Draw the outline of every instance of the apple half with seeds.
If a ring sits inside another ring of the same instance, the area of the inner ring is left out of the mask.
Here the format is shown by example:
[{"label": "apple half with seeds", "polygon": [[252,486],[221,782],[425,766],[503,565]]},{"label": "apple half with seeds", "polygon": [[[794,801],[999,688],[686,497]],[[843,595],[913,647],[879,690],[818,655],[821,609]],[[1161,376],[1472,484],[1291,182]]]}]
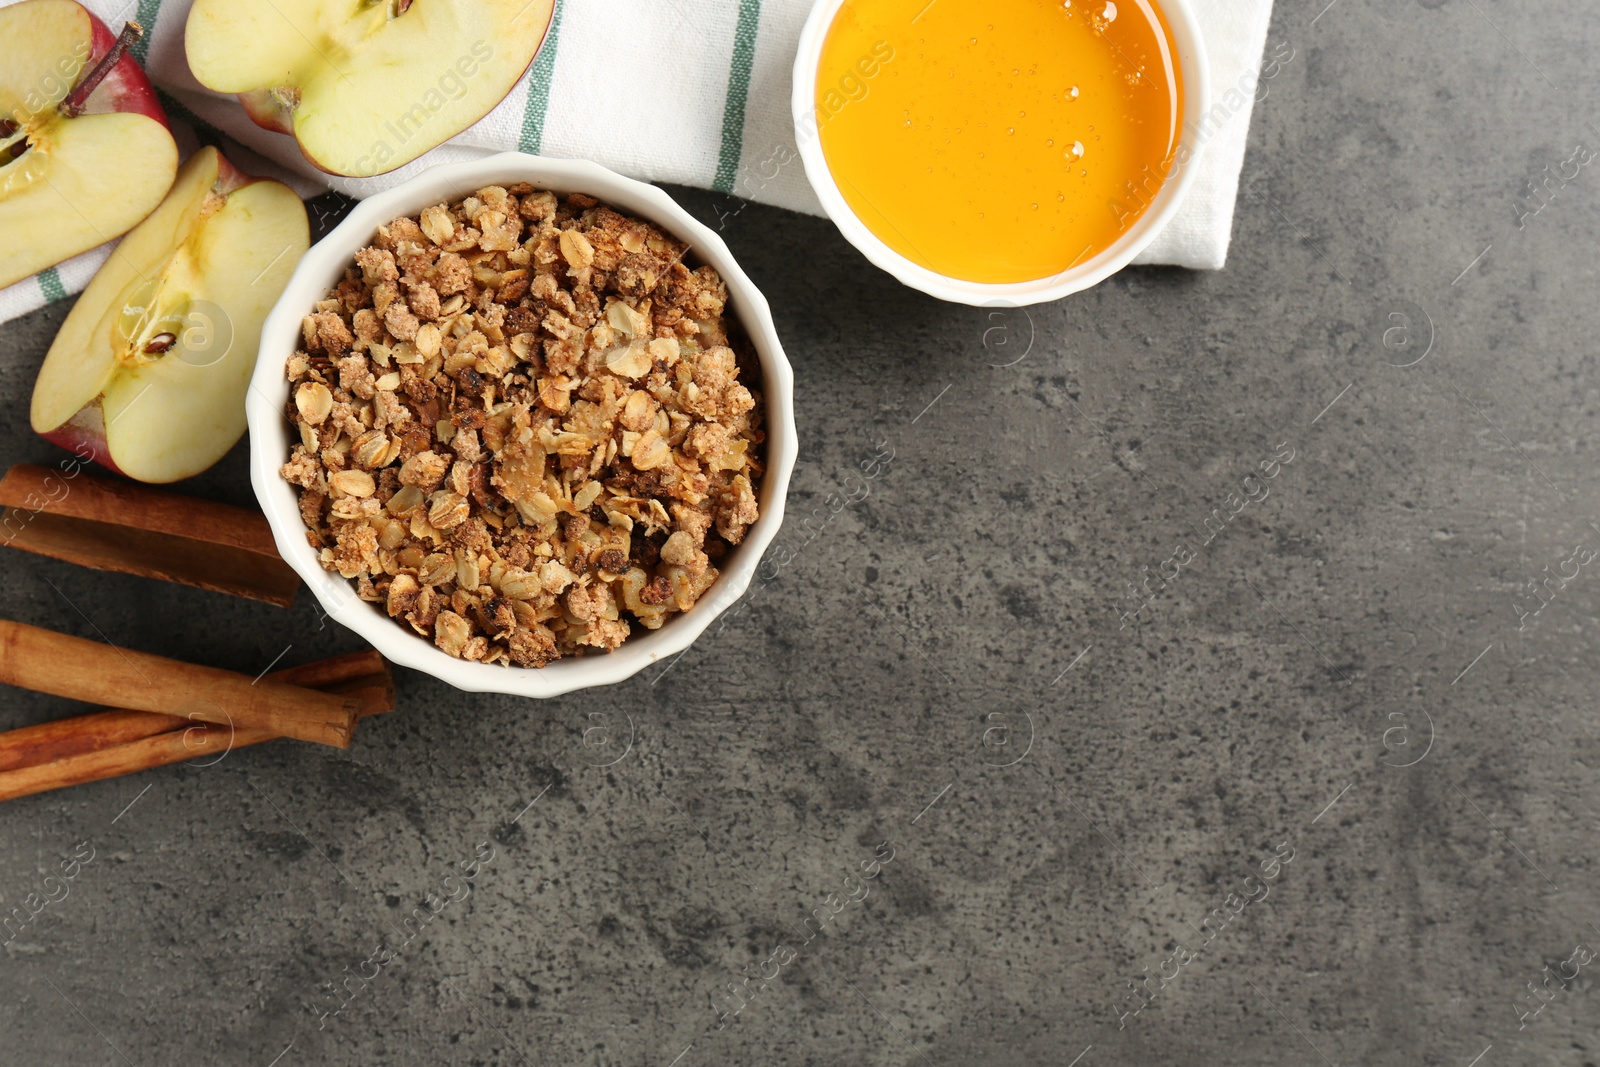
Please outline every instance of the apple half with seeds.
[{"label": "apple half with seeds", "polygon": [[119,38],[76,0],[26,0],[0,9],[0,288],[124,234],[153,210],[171,186],[179,155],[153,88],[127,48],[143,31],[130,22]]},{"label": "apple half with seeds", "polygon": [[233,167],[215,148],[205,147],[184,164],[167,198],[121,242],[78,300],[50,348],[36,382],[31,405],[32,426],[41,436],[139,481],[164,483],[195,475],[213,465],[240,439],[246,427],[244,400],[256,359],[262,323],[310,244],[305,206],[291,189],[275,181],[254,178]]},{"label": "apple half with seeds", "polygon": [[190,69],[199,83],[214,91],[238,94],[248,114],[259,126],[294,136],[304,156],[319,169],[339,175],[365,177],[392,171],[461,132],[484,116],[507,95],[531,64],[552,21],[553,0],[195,0],[186,23],[185,46]]}]

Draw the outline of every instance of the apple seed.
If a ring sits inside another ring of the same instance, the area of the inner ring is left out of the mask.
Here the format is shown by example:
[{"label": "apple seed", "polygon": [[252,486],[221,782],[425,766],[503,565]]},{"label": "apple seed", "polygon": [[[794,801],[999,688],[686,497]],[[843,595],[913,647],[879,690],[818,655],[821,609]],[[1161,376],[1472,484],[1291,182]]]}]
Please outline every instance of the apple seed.
[{"label": "apple seed", "polygon": [[144,347],[143,352],[147,354],[162,354],[169,350],[176,340],[176,336],[170,332],[163,332],[154,336]]}]

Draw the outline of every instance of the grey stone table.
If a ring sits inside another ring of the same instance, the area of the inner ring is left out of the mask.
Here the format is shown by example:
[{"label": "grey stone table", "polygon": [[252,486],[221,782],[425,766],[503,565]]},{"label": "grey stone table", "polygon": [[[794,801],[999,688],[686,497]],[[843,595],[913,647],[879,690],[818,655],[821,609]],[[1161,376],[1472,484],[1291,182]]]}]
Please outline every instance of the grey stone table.
[{"label": "grey stone table", "polygon": [[[0,951],[0,1062],[138,1064],[1081,1064],[1591,1064],[1598,1061],[1595,668],[1600,620],[1596,301],[1597,171],[1573,162],[1598,145],[1595,15],[1580,1],[1279,2],[1270,39],[1294,50],[1256,112],[1228,270],[1137,269],[1032,314],[986,312],[925,299],[869,267],[825,222],[679,190],[727,239],[768,294],[797,372],[802,451],[782,540],[794,557],[684,657],[622,685],[547,703],[465,695],[402,671],[399,713],[367,724],[348,753],[282,743],[0,806],[0,911],[9,912],[79,849],[72,888]],[[303,597],[291,611],[0,553],[4,616],[250,673],[359,647]],[[53,462],[59,454],[26,430],[31,380],[65,307],[8,326],[0,350],[4,460]],[[65,702],[6,690],[0,727],[67,714]],[[249,501],[242,450],[189,489]],[[827,502],[866,461],[875,474],[842,511]]]}]

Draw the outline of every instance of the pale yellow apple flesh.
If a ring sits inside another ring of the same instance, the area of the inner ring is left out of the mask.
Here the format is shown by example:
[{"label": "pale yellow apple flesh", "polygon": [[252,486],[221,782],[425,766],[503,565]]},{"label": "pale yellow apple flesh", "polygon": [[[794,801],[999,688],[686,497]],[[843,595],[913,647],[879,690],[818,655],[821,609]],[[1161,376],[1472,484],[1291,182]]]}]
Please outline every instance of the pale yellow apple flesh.
[{"label": "pale yellow apple flesh", "polygon": [[[93,27],[87,10],[69,0],[36,1],[0,9],[0,128],[13,123],[17,129],[0,140],[0,286],[0,288],[121,235],[151,212],[172,183],[178,159],[172,136],[158,120],[132,111],[64,116],[56,109],[78,79],[89,57]],[[25,140],[29,148],[13,160],[10,149]]]},{"label": "pale yellow apple flesh", "polygon": [[254,366],[262,323],[310,243],[304,206],[292,191],[277,182],[244,179],[212,148],[204,148],[183,167],[168,198],[122,242],[79,299],[49,351],[34,390],[31,415],[34,430],[55,440],[103,440],[109,465],[140,481],[169,482],[201,472],[220,459],[245,432],[244,398]]},{"label": "pale yellow apple flesh", "polygon": [[192,73],[208,89],[244,95],[248,111],[258,123],[293,133],[308,161],[331,173],[364,177],[394,169],[452,137],[483,117],[509,92],[532,61],[551,19],[554,0],[417,0],[400,14],[394,0],[372,3],[330,3],[325,0],[195,0],[186,27],[186,50]]}]

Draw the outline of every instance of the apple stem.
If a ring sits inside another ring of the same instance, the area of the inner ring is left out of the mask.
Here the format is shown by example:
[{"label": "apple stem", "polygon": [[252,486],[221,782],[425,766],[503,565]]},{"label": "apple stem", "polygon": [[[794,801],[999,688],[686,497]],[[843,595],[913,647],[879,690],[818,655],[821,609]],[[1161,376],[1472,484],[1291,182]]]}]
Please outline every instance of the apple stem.
[{"label": "apple stem", "polygon": [[68,118],[76,118],[83,112],[89,97],[107,75],[121,60],[133,43],[140,39],[144,31],[138,22],[129,21],[124,26],[117,39],[106,53],[61,102],[58,109]]}]

